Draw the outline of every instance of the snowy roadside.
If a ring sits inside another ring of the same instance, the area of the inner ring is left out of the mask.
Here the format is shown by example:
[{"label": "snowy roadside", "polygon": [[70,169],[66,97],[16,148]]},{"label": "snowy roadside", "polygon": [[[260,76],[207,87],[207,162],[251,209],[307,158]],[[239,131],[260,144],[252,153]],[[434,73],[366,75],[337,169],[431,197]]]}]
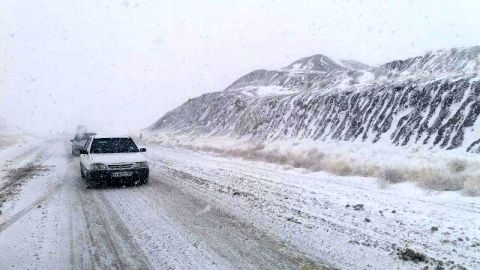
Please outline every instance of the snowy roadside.
[{"label": "snowy roadside", "polygon": [[461,191],[468,196],[480,196],[480,162],[477,154],[465,152],[459,149],[453,150],[446,150],[421,146],[412,146],[398,147],[383,141],[375,143],[363,142],[296,140],[272,140],[267,142],[255,141],[245,137],[233,138],[221,136],[203,136],[179,135],[161,132],[149,134],[143,138],[143,142],[155,145],[162,145],[218,154],[227,157],[241,158],[245,160],[262,161],[298,168],[304,168],[310,171],[326,171],[333,174],[343,176],[359,176],[374,177],[379,180],[379,184],[384,185],[406,182],[413,182],[424,189],[440,191]]},{"label": "snowy roadside", "polygon": [[7,162],[2,164],[9,168],[2,177],[3,187],[0,193],[5,200],[2,209],[3,213],[0,217],[0,269],[60,269],[68,262],[69,257],[64,255],[69,248],[69,242],[63,240],[68,238],[68,219],[64,219],[66,208],[61,204],[55,204],[59,198],[59,191],[62,187],[64,176],[68,167],[67,153],[62,138],[53,138],[55,139],[33,141],[13,149],[9,152],[2,152],[0,159]]},{"label": "snowy roadside", "polygon": [[14,144],[0,151],[0,202],[1,200],[0,209],[7,202],[10,197],[16,193],[21,185],[26,181],[45,169],[44,167],[40,166],[39,162],[46,150],[43,146],[44,142],[40,140],[31,140],[31,141]]},{"label": "snowy roadside", "polygon": [[233,159],[177,148],[150,146],[149,151],[153,173],[160,175],[170,184],[196,194],[211,201],[212,206],[223,209],[297,248],[313,260],[344,269],[409,269],[429,265],[434,267],[438,265],[454,269],[476,269],[480,267],[480,198],[467,197],[458,192],[436,192],[419,189],[411,183],[403,183],[380,188],[374,178],[362,177],[341,177],[322,172],[306,172],[300,169],[289,169],[268,163]]},{"label": "snowy roadside", "polygon": [[44,142],[38,139],[32,139],[27,141],[23,141],[13,144],[2,145],[2,147],[0,150],[0,162],[3,167],[11,167],[18,164],[14,163],[15,159],[22,159],[23,161],[23,156],[33,152],[41,146]]},{"label": "snowy roadside", "polygon": [[39,201],[52,190],[58,188],[59,182],[59,174],[64,174],[66,166],[57,167],[62,158],[57,157],[64,152],[64,148],[63,144],[52,144],[53,138],[51,141],[39,140],[34,140],[20,144],[14,145],[0,152],[0,189],[1,209],[0,221],[2,230],[9,224],[4,221],[14,221],[16,215],[21,215],[22,211],[34,206],[35,202]]}]

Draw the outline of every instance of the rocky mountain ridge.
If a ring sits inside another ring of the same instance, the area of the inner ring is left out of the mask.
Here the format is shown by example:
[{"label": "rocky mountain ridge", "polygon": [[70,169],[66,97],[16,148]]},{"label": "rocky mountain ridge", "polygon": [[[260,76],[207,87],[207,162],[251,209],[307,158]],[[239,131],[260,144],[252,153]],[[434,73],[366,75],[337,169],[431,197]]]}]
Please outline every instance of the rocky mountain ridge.
[{"label": "rocky mountain ridge", "polygon": [[480,46],[430,52],[422,56],[390,62],[375,68],[353,61],[349,62],[334,60],[323,55],[317,55],[301,59],[280,70],[256,70],[242,77],[229,86],[224,91],[206,94],[188,101],[161,118],[149,128],[153,132],[162,132],[200,136],[216,135],[234,137],[245,137],[265,141],[290,138],[301,139],[348,141],[359,141],[399,145],[424,145],[446,149],[463,149],[470,152],[480,153],[480,127],[477,120],[480,113]]}]

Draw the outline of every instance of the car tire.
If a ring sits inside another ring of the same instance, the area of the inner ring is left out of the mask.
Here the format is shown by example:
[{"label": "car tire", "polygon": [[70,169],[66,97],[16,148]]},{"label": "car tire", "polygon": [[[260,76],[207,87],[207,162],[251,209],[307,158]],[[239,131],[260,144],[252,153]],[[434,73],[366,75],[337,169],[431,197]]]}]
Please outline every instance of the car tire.
[{"label": "car tire", "polygon": [[80,165],[80,170],[81,178],[84,179],[85,179],[85,174],[83,172],[82,165]]},{"label": "car tire", "polygon": [[93,179],[92,179],[91,175],[90,177],[87,171],[86,173],[84,173],[85,184],[88,189],[96,188],[98,185],[98,183]]},{"label": "car tire", "polygon": [[99,184],[91,180],[89,180],[87,178],[86,183],[86,187],[89,189],[93,189],[97,187],[98,185]]},{"label": "car tire", "polygon": [[133,182],[134,187],[135,186],[139,186],[146,185],[148,182],[148,178],[142,178],[144,179],[139,179]]}]

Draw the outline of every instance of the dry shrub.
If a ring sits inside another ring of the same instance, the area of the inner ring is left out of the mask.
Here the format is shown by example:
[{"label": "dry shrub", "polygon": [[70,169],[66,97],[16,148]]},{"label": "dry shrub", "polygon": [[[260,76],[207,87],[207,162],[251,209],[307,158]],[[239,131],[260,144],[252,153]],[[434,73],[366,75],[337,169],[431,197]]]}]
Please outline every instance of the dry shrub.
[{"label": "dry shrub", "polygon": [[257,144],[253,147],[254,152],[255,151],[259,151],[264,149],[265,147],[265,145],[261,143]]},{"label": "dry shrub", "polygon": [[412,179],[417,182],[423,187],[435,190],[446,191],[454,191],[463,189],[465,180],[464,176],[430,168],[423,168],[412,172]]},{"label": "dry shrub", "polygon": [[467,177],[464,183],[464,191],[467,195],[474,196],[480,196],[480,176],[476,175],[476,176]]},{"label": "dry shrub", "polygon": [[398,183],[402,182],[406,180],[406,176],[404,171],[400,169],[396,168],[385,168],[379,173],[378,178],[382,181],[386,183]]},{"label": "dry shrub", "polygon": [[362,164],[364,165],[360,165],[358,168],[359,175],[367,177],[373,177],[378,175],[381,170],[381,167],[376,165],[370,165]]},{"label": "dry shrub", "polygon": [[321,165],[324,158],[325,158],[325,154],[324,154],[313,149],[305,152],[295,153],[296,152],[291,152],[287,153],[288,160],[288,164],[295,168],[305,168],[311,170],[317,170],[322,167]]},{"label": "dry shrub", "polygon": [[217,153],[219,149],[211,146],[205,146],[205,145],[200,148],[201,151],[212,152]]},{"label": "dry shrub", "polygon": [[281,156],[273,156],[273,158],[269,158],[272,160],[277,163],[284,165],[288,164],[288,160],[287,156],[283,155],[279,155]]},{"label": "dry shrub", "polygon": [[326,170],[340,176],[344,176],[351,175],[353,174],[354,170],[351,165],[347,162],[343,160],[333,160],[328,162],[327,163]]},{"label": "dry shrub", "polygon": [[459,173],[465,171],[466,167],[467,167],[467,163],[465,160],[455,159],[447,163],[447,165],[450,171],[454,173]]}]

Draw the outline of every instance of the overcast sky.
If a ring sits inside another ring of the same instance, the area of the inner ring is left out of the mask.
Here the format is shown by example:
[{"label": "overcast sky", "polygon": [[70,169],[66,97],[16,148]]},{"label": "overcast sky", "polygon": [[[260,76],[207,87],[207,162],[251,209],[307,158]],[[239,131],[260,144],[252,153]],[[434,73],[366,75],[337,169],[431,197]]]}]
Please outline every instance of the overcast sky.
[{"label": "overcast sky", "polygon": [[302,57],[320,53],[343,59],[355,59],[375,66],[386,61],[423,54],[426,50],[463,46],[480,45],[480,1],[425,1],[259,1],[255,0],[227,1],[145,1],[138,0],[102,1],[40,1],[0,0],[0,116],[28,131],[43,133],[63,131],[74,131],[77,124],[85,124],[96,130],[116,132],[124,132],[148,126],[167,112],[188,99],[203,93],[222,90],[229,84],[246,73],[258,68],[279,68]]}]

